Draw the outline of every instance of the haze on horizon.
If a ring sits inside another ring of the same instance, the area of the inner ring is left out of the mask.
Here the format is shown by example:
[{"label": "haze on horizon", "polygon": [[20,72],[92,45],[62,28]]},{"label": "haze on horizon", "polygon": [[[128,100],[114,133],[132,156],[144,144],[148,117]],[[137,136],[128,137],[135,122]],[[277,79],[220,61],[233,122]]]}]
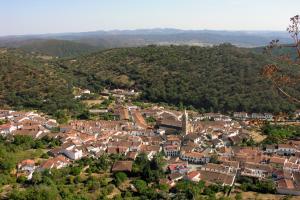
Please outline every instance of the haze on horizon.
[{"label": "haze on horizon", "polygon": [[284,31],[289,22],[289,18],[299,13],[300,4],[299,0],[280,0],[190,0],[83,0],[45,0],[41,1],[35,0],[12,0],[6,1],[2,0],[0,3],[0,36],[11,35],[40,34],[50,33],[81,32],[100,30],[117,30],[163,28],[171,28],[195,30],[209,29],[210,30],[257,30]]}]

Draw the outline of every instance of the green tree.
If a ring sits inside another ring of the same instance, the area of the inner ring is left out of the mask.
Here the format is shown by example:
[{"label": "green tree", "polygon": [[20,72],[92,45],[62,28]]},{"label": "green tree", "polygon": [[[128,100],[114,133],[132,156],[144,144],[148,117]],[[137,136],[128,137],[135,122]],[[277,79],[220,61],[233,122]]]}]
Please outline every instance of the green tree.
[{"label": "green tree", "polygon": [[133,183],[134,186],[140,194],[142,194],[146,192],[148,188],[147,184],[144,180],[138,179],[139,180],[135,180]]},{"label": "green tree", "polygon": [[122,184],[122,183],[128,179],[127,175],[123,172],[118,172],[114,175],[115,177],[116,185],[118,186]]}]

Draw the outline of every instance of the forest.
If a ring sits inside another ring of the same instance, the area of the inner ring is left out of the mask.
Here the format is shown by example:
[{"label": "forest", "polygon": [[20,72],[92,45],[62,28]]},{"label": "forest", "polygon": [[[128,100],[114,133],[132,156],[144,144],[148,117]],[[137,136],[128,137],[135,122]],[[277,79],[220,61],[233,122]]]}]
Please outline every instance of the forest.
[{"label": "forest", "polygon": [[[152,45],[144,47],[111,49],[71,58],[55,59],[44,59],[32,53],[25,52],[19,49],[2,49],[0,55],[0,102],[3,107],[11,107],[17,109],[36,109],[52,115],[77,115],[85,110],[84,106],[72,95],[73,87],[85,88],[97,93],[104,88],[118,88],[135,89],[142,92],[140,101],[161,102],[177,106],[181,105],[199,110],[201,112],[230,112],[237,111],[260,112],[290,112],[296,109],[298,105],[290,101],[277,90],[271,82],[260,74],[265,65],[276,62],[271,58],[248,49],[238,48],[229,44],[223,44],[215,47],[178,46],[158,46]],[[300,97],[300,87],[298,83],[284,89],[295,95]],[[285,72],[295,76],[300,73],[286,66]]]},{"label": "forest", "polygon": [[[203,112],[210,112],[214,111],[227,112],[237,111],[260,112],[288,112],[293,110],[298,106],[280,94],[271,82],[261,75],[262,68],[267,64],[276,62],[270,58],[260,53],[256,53],[248,49],[238,48],[229,44],[223,44],[221,45],[212,47],[168,46],[157,46],[153,45],[145,47],[113,49],[95,53],[78,58],[75,63],[73,60],[63,60],[59,66],[63,73],[71,74],[77,79],[74,83],[83,87],[87,87],[94,91],[98,91],[101,87],[122,88],[131,88],[139,90],[143,92],[142,99],[147,101],[156,102],[164,102],[175,105],[180,105],[191,106]],[[298,97],[300,94],[300,89],[299,84],[284,88]],[[300,73],[286,66],[286,72],[295,76]]]},{"label": "forest", "polygon": [[64,113],[80,113],[83,108],[79,101],[76,101],[72,93],[72,86],[66,78],[62,75],[45,60],[38,58],[34,55],[26,53],[18,49],[12,49],[8,50],[2,50],[0,54],[0,102],[1,108],[11,108],[19,110],[24,109],[33,109],[54,115],[64,115]]}]

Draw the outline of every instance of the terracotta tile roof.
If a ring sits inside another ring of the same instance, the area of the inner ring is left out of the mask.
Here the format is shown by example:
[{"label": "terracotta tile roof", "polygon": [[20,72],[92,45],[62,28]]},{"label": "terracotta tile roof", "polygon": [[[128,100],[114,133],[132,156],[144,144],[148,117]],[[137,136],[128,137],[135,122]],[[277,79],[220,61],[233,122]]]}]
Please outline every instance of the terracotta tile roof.
[{"label": "terracotta tile roof", "polygon": [[204,156],[204,154],[199,152],[188,152],[183,154],[187,157],[194,158],[203,158]]},{"label": "terracotta tile roof", "polygon": [[143,145],[141,151],[152,151],[159,152],[160,150],[160,146],[158,145]]},{"label": "terracotta tile roof", "polygon": [[108,154],[118,154],[118,147],[107,147],[107,150],[106,150]]},{"label": "terracotta tile roof", "polygon": [[9,121],[8,123],[0,125],[0,130],[3,130],[10,129],[10,128],[12,125]]},{"label": "terracotta tile roof", "polygon": [[139,111],[134,111],[132,114],[133,120],[135,121],[136,125],[137,125],[141,128],[142,128],[146,129],[148,126],[145,120]]},{"label": "terracotta tile roof", "polygon": [[196,171],[192,171],[188,173],[187,176],[188,179],[191,180],[196,177],[200,175],[200,172]]},{"label": "terracotta tile roof", "polygon": [[270,157],[270,163],[279,164],[284,165],[285,161],[286,163],[286,158],[279,157],[277,156],[272,156],[274,157]]},{"label": "terracotta tile roof", "polygon": [[182,169],[187,169],[188,165],[187,163],[183,162],[182,163],[178,163],[170,164],[168,165],[168,169],[171,171]]},{"label": "terracotta tile roof", "polygon": [[116,161],[113,166],[112,168],[112,172],[124,171],[125,172],[131,172],[132,168],[132,166],[133,162],[131,161]]},{"label": "terracotta tile roof", "polygon": [[278,144],[278,148],[291,148],[291,149],[295,148],[295,146],[291,144]]},{"label": "terracotta tile roof", "polygon": [[60,155],[58,156],[57,156],[53,158],[51,158],[46,161],[39,166],[43,169],[45,169],[57,168],[61,165],[65,165],[70,164],[70,162],[65,156],[61,155]]},{"label": "terracotta tile roof", "polygon": [[135,160],[136,156],[137,158],[138,152],[128,152],[126,156],[127,159]]},{"label": "terracotta tile roof", "polygon": [[272,171],[272,167],[269,165],[265,164],[261,164],[249,162],[245,162],[247,163],[244,163],[243,167],[245,168],[252,169],[262,170],[263,171],[270,172]]},{"label": "terracotta tile roof", "polygon": [[177,135],[167,135],[166,138],[167,141],[181,141],[182,137],[181,139],[181,136]]},{"label": "terracotta tile roof", "polygon": [[30,159],[28,159],[21,161],[19,164],[19,166],[34,166],[35,165],[35,161]]},{"label": "terracotta tile roof", "polygon": [[178,120],[174,119],[167,119],[165,118],[163,119],[158,122],[160,124],[158,125],[164,126],[168,126],[177,128],[181,128],[182,126],[182,122]]},{"label": "terracotta tile roof", "polygon": [[295,187],[293,181],[290,179],[282,179],[277,182],[277,186],[278,188],[289,189],[294,189]]},{"label": "terracotta tile roof", "polygon": [[127,108],[122,106],[118,106],[120,107],[116,107],[115,110],[115,114],[119,115],[121,121],[122,120],[129,120],[129,112]]},{"label": "terracotta tile roof", "polygon": [[222,171],[227,172],[228,170],[225,166],[221,164],[208,163],[204,165],[203,164],[203,169],[206,168],[213,171]]},{"label": "terracotta tile roof", "polygon": [[222,147],[218,149],[218,152],[223,154],[227,153],[228,154],[232,154],[233,152],[232,148],[230,147]]},{"label": "terracotta tile roof", "polygon": [[164,150],[171,151],[175,151],[179,150],[179,146],[175,145],[166,145],[168,146],[164,146]]},{"label": "terracotta tile roof", "polygon": [[300,158],[294,157],[296,156],[291,156],[288,161],[293,163],[297,163],[299,159]]},{"label": "terracotta tile roof", "polygon": [[233,175],[218,173],[219,172],[206,171],[200,170],[200,179],[206,181],[210,183],[218,183],[228,185],[232,185],[233,182],[235,178],[235,176]]},{"label": "terracotta tile roof", "polygon": [[123,154],[127,152],[129,148],[130,147],[123,147],[119,146],[118,148],[118,152],[121,154]]},{"label": "terracotta tile roof", "polygon": [[182,174],[178,172],[174,173],[173,173],[169,175],[168,174],[168,178],[171,180],[182,179],[183,178],[183,174]]},{"label": "terracotta tile roof", "polygon": [[239,169],[239,162],[235,161],[223,160],[222,163],[225,167],[226,166],[232,167],[237,169],[238,167]]},{"label": "terracotta tile roof", "polygon": [[40,131],[38,130],[32,130],[20,129],[22,130],[17,130],[13,132],[15,136],[16,135],[23,135],[30,136],[34,138],[38,138],[36,137],[38,136]]}]

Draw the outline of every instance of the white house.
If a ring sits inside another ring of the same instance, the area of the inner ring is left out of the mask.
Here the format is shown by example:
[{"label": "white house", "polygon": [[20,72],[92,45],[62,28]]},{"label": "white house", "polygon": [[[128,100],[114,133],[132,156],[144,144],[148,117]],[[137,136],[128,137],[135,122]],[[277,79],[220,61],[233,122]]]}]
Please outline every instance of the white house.
[{"label": "white house", "polygon": [[17,130],[17,126],[12,125],[12,124],[9,123],[7,124],[0,125],[0,134],[5,136],[12,133],[13,131]]},{"label": "white house", "polygon": [[179,156],[180,150],[179,151],[179,146],[175,145],[167,145],[163,147],[163,150],[166,156],[170,157],[174,157]]},{"label": "white house", "polygon": [[297,151],[297,150],[293,145],[289,144],[280,144],[278,145],[277,154],[282,155],[291,155],[296,153]]},{"label": "white house", "polygon": [[264,178],[269,175],[269,174],[271,171],[271,166],[266,164],[260,164],[248,162],[247,161],[244,165],[242,170],[241,173],[242,176],[246,176],[260,178]]},{"label": "white house", "polygon": [[91,94],[90,90],[86,89],[85,88],[82,92],[82,94]]},{"label": "white house", "polygon": [[62,153],[66,155],[69,158],[73,160],[77,160],[83,157],[83,153],[82,150],[77,149],[75,146],[76,145],[71,145],[73,146],[68,147],[64,149],[63,149]]},{"label": "white house", "polygon": [[249,117],[248,114],[249,113],[243,112],[234,112],[233,117],[239,119],[247,119]]},{"label": "white house", "polygon": [[210,160],[210,158],[206,156],[202,153],[198,152],[181,152],[180,159],[181,159],[185,161],[189,161],[187,162],[199,164],[200,163],[204,164],[209,162]]},{"label": "white house", "polygon": [[164,135],[166,131],[163,129],[158,129],[156,130],[157,134],[162,135]]},{"label": "white house", "polygon": [[269,113],[264,113],[264,116],[266,120],[273,120],[273,116],[274,118],[273,114]]},{"label": "white house", "polygon": [[266,148],[265,152],[269,154],[272,154],[277,152],[277,150],[274,145],[267,145]]},{"label": "white house", "polygon": [[22,173],[20,174],[24,175],[24,173],[29,181],[32,177],[32,173],[33,174],[36,168],[35,163],[35,161],[34,160],[26,159],[28,160],[24,160],[18,164],[18,173]]}]

